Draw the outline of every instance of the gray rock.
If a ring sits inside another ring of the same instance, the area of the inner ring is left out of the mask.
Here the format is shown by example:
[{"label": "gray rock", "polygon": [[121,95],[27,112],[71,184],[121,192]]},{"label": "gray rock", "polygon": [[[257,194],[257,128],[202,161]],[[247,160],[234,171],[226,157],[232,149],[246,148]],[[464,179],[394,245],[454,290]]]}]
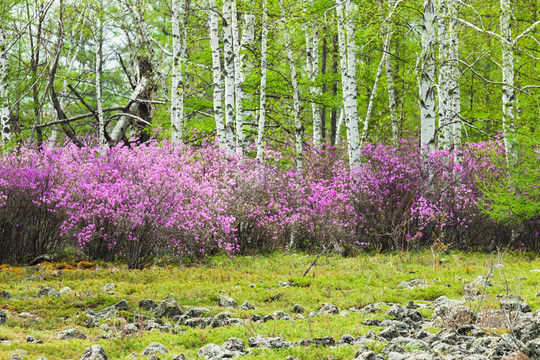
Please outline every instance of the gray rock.
[{"label": "gray rock", "polygon": [[116,285],[113,283],[108,283],[102,287],[101,291],[103,292],[107,292],[111,290],[116,289]]},{"label": "gray rock", "polygon": [[481,294],[481,289],[488,286],[492,286],[491,282],[487,278],[483,276],[479,276],[478,278],[474,280],[470,283],[465,285],[464,288],[466,294],[472,296],[477,296]]},{"label": "gray rock", "polygon": [[233,352],[213,343],[211,343],[199,349],[197,353],[197,358],[213,359],[211,360],[216,359],[231,358],[235,355]]},{"label": "gray rock", "polygon": [[278,348],[288,348],[292,346],[291,342],[287,341],[280,337],[269,337],[267,338],[259,334],[258,336],[252,337],[248,339],[249,345],[251,347],[262,347],[271,349]]},{"label": "gray rock", "polygon": [[325,314],[334,315],[339,314],[339,311],[337,306],[329,304],[330,303],[326,303],[319,309],[318,313],[321,314]]},{"label": "gray rock", "polygon": [[67,287],[62,288],[59,292],[61,294],[65,294],[69,293],[73,291],[71,288],[66,286]]},{"label": "gray rock", "polygon": [[52,297],[60,297],[60,293],[56,290],[50,287],[43,287],[38,293],[38,297],[43,297],[47,296]]},{"label": "gray rock", "polygon": [[129,323],[124,326],[123,331],[126,334],[133,334],[139,332],[139,328],[134,324],[133,323]]},{"label": "gray rock", "polygon": [[[97,317],[105,317],[110,318],[114,316],[115,315],[119,315],[117,312],[119,311],[129,311],[130,307],[129,303],[125,300],[122,300],[117,303],[111,306],[105,308],[96,312]],[[117,311],[113,314],[110,313]]]},{"label": "gray rock", "polygon": [[526,343],[525,347],[523,348],[523,352],[532,359],[540,359],[540,338],[537,338]]},{"label": "gray rock", "polygon": [[351,345],[355,340],[355,339],[352,335],[348,334],[343,334],[345,335],[341,336],[337,343],[337,345]]},{"label": "gray rock", "polygon": [[184,354],[180,354],[176,356],[171,359],[172,360],[186,360],[186,356],[185,358]]},{"label": "gray rock", "polygon": [[407,282],[403,281],[398,284],[398,286],[403,288],[405,289],[424,288],[428,287],[429,285],[426,281],[419,279],[414,279]]},{"label": "gray rock", "polygon": [[199,317],[210,312],[210,310],[206,308],[202,308],[197,307],[189,309],[186,313],[186,315],[191,318],[195,317]]},{"label": "gray rock", "polygon": [[210,322],[210,326],[213,328],[222,327],[228,325],[231,314],[230,312],[223,312],[214,316]]},{"label": "gray rock", "polygon": [[0,298],[3,298],[10,299],[11,297],[10,293],[7,291],[4,290],[0,291]]},{"label": "gray rock", "polygon": [[252,310],[256,309],[250,302],[246,301],[240,306],[240,308],[238,309],[243,310]]},{"label": "gray rock", "polygon": [[13,353],[10,358],[10,360],[23,360],[23,358],[20,354],[16,353]]},{"label": "gray rock", "polygon": [[217,299],[217,306],[223,307],[229,309],[237,308],[238,306],[236,300],[228,296],[223,295],[219,295]]},{"label": "gray rock", "polygon": [[404,307],[401,306],[396,304],[391,307],[391,308],[387,310],[387,314],[396,318],[403,321],[403,320],[410,319],[415,322],[417,322],[422,321],[423,317],[422,316],[418,311]]},{"label": "gray rock", "polygon": [[299,359],[294,357],[290,355],[285,359],[288,360],[299,360]]},{"label": "gray rock", "polygon": [[317,346],[322,346],[324,347],[329,346],[333,346],[337,343],[335,343],[335,339],[331,337],[320,337],[318,338],[314,338],[310,340],[311,343]]},{"label": "gray rock", "polygon": [[39,357],[35,360],[49,360],[45,357]]},{"label": "gray rock", "polygon": [[298,314],[303,314],[305,311],[305,309],[301,306],[299,304],[295,304],[293,307],[292,312]]},{"label": "gray rock", "polygon": [[86,334],[81,331],[77,329],[66,329],[68,330],[64,330],[57,334],[56,338],[62,340],[79,339],[83,340],[87,339],[87,338]]},{"label": "gray rock", "polygon": [[153,342],[148,346],[147,346],[142,354],[142,356],[146,356],[158,354],[165,354],[169,353],[169,350],[163,345],[157,342]]},{"label": "gray rock", "polygon": [[276,311],[273,313],[273,317],[278,320],[280,320],[286,317],[288,317],[288,316],[285,312],[281,311]]},{"label": "gray rock", "polygon": [[0,325],[1,325],[7,322],[7,315],[5,310],[1,309],[0,310]]},{"label": "gray rock", "polygon": [[378,360],[379,358],[379,356],[374,352],[370,350],[363,350],[357,352],[354,359],[359,360]]},{"label": "gray rock", "polygon": [[86,348],[80,360],[108,360],[108,358],[102,346],[100,345],[93,345],[89,348]]},{"label": "gray rock", "polygon": [[500,309],[504,311],[509,312],[516,311],[526,313],[531,313],[532,311],[531,307],[527,303],[523,302],[521,298],[515,297],[511,298],[509,298],[500,300]]},{"label": "gray rock", "polygon": [[289,282],[282,281],[278,281],[278,285],[282,287],[289,287]]},{"label": "gray rock", "polygon": [[139,309],[150,311],[153,311],[157,306],[157,305],[153,300],[149,299],[142,299],[139,303]]},{"label": "gray rock", "polygon": [[[204,318],[192,318],[185,321],[185,325],[191,327],[195,327],[204,328],[208,325],[207,324]],[[215,327],[219,327],[217,326],[212,326]]]},{"label": "gray rock", "polygon": [[35,339],[33,336],[27,335],[26,336],[26,342],[29,343],[39,344],[43,344],[43,341],[39,339]]},{"label": "gray rock", "polygon": [[381,320],[375,319],[366,319],[360,324],[367,326],[379,326],[381,324]]},{"label": "gray rock", "polygon": [[227,350],[244,353],[245,351],[245,346],[244,342],[240,339],[239,338],[231,337],[222,345],[223,348]]},{"label": "gray rock", "polygon": [[163,300],[158,307],[153,310],[153,312],[157,318],[164,318],[162,317],[172,318],[177,315],[183,315],[184,311],[180,307],[174,298],[167,297]]}]

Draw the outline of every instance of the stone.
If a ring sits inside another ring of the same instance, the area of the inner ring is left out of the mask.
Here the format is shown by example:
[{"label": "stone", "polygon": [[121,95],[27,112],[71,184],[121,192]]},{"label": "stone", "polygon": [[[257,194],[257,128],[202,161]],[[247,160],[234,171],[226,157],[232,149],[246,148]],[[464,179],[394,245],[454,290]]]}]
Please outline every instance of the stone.
[{"label": "stone", "polygon": [[210,326],[213,328],[226,326],[229,322],[229,320],[231,317],[231,313],[229,312],[223,312],[214,316],[210,322]]},{"label": "stone", "polygon": [[81,331],[77,329],[66,329],[68,330],[64,330],[57,334],[56,338],[62,340],[79,339],[83,340],[87,339],[87,338],[86,334]]},{"label": "stone", "polygon": [[5,310],[1,309],[0,310],[0,325],[1,325],[7,322],[7,315]]},{"label": "stone", "polygon": [[153,300],[149,299],[142,299],[139,303],[139,309],[150,311],[153,311],[157,306],[157,305]]},{"label": "stone", "polygon": [[[205,328],[207,324],[204,318],[190,318],[192,319],[187,319],[184,324],[187,326],[192,327],[194,327]],[[219,327],[217,326],[212,326],[215,327]]]},{"label": "stone", "polygon": [[317,338],[314,338],[310,340],[311,343],[317,346],[324,346],[322,347],[330,346],[334,346],[335,344],[335,339],[331,337],[321,337]]},{"label": "stone", "polygon": [[123,331],[126,334],[133,334],[139,332],[139,328],[134,324],[133,323],[129,323],[124,326]]},{"label": "stone", "polygon": [[329,304],[330,303],[326,303],[319,309],[318,313],[321,314],[325,314],[334,315],[339,314],[339,311],[337,306]]},{"label": "stone", "polygon": [[245,351],[245,346],[244,342],[240,339],[239,338],[231,337],[222,345],[223,348],[227,350],[239,352],[244,353]]},{"label": "stone", "polygon": [[176,356],[171,359],[172,360],[186,360],[186,358],[184,354],[180,354]]},{"label": "stone", "polygon": [[415,322],[419,322],[422,321],[423,317],[422,316],[418,311],[407,308],[396,304],[386,311],[387,314],[396,318],[403,321],[403,320],[410,319]]},{"label": "stone", "polygon": [[523,349],[523,353],[524,353],[532,359],[540,359],[540,338],[537,338],[526,343],[524,348]]},{"label": "stone", "polygon": [[43,341],[39,339],[35,339],[33,336],[27,335],[26,336],[26,342],[29,343],[39,344],[43,344]]},{"label": "stone", "polygon": [[197,307],[189,309],[186,313],[186,315],[191,318],[195,317],[199,317],[210,312],[210,310],[206,308],[202,308]]},{"label": "stone", "polygon": [[425,288],[429,286],[429,285],[426,281],[419,279],[414,279],[407,282],[403,281],[398,284],[398,286],[403,288],[406,289]]},{"label": "stone", "polygon": [[223,295],[219,295],[217,299],[217,306],[223,307],[229,309],[238,308],[236,300],[228,296]]},{"label": "stone", "polygon": [[375,360],[379,359],[378,355],[374,352],[370,350],[364,350],[360,352],[360,351],[357,352],[354,359],[359,360]]},{"label": "stone", "polygon": [[165,354],[169,353],[169,350],[163,345],[157,342],[153,342],[148,346],[147,346],[142,354],[142,356],[146,356],[158,354]]},{"label": "stone", "polygon": [[[110,313],[115,311],[117,311],[115,312],[122,311],[129,311],[130,307],[129,303],[125,300],[122,300],[117,303],[96,312],[97,317],[107,317],[109,318],[114,316]],[[116,312],[114,315],[118,315]]]},{"label": "stone", "polygon": [[65,286],[67,287],[62,288],[59,292],[60,294],[64,294],[71,293],[73,290],[69,287]]},{"label": "stone", "polygon": [[231,351],[224,348],[216,344],[211,343],[199,349],[197,353],[197,357],[200,358],[211,359],[215,359],[232,358],[235,354]]},{"label": "stone", "polygon": [[504,311],[509,312],[516,311],[526,313],[531,313],[532,311],[531,307],[527,303],[523,302],[521,298],[515,297],[511,298],[508,298],[500,300],[500,309]]},{"label": "stone", "polygon": [[292,312],[298,314],[303,314],[305,311],[305,309],[301,306],[299,304],[295,304],[293,307]]},{"label": "stone", "polygon": [[337,343],[338,347],[340,345],[351,345],[355,340],[355,339],[352,335],[348,334],[343,334],[345,335],[341,336]]},{"label": "stone", "polygon": [[43,287],[38,293],[38,297],[47,297],[45,296],[54,297],[59,297],[61,296],[59,292],[56,290],[50,287]]},{"label": "stone", "polygon": [[240,308],[238,309],[243,310],[252,310],[256,309],[250,302],[246,301],[240,306]]},{"label": "stone", "polygon": [[107,292],[111,290],[116,289],[116,285],[113,283],[108,283],[104,285],[101,290],[103,292]]},{"label": "stone", "polygon": [[280,320],[288,316],[285,312],[281,311],[276,311],[273,313],[273,317],[278,320]]},{"label": "stone", "polygon": [[172,318],[177,315],[183,315],[184,311],[180,307],[174,298],[168,297],[163,300],[158,307],[154,308],[153,312],[157,318],[164,318],[162,317]]},{"label": "stone", "polygon": [[481,292],[479,288],[483,288],[488,286],[492,286],[491,282],[487,278],[483,276],[479,276],[478,278],[474,280],[470,283],[465,285],[464,288],[466,294],[472,296],[477,296],[481,294]]},{"label": "stone", "polygon": [[280,337],[269,337],[267,338],[259,334],[258,336],[252,337],[248,339],[249,345],[251,347],[262,347],[271,349],[278,348],[288,348],[292,346],[291,342],[287,341]]},{"label": "stone", "polygon": [[289,282],[282,281],[278,281],[278,285],[282,287],[289,287]]},{"label": "stone", "polygon": [[362,325],[371,326],[379,326],[381,324],[381,320],[377,319],[366,319],[361,323]]},{"label": "stone", "polygon": [[108,360],[108,358],[102,346],[100,345],[93,345],[90,347],[85,349],[82,356],[80,360]]},{"label": "stone", "polygon": [[0,298],[10,299],[11,297],[10,293],[7,291],[3,290],[1,291],[0,292]]}]

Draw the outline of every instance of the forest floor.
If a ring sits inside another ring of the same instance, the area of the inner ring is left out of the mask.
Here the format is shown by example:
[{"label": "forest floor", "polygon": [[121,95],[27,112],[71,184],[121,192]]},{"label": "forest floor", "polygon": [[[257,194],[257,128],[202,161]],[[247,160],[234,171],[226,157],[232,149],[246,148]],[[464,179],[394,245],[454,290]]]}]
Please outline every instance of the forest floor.
[{"label": "forest floor", "polygon": [[[82,262],[44,263],[29,267],[0,266],[0,306],[7,321],[0,326],[0,359],[36,359],[42,356],[48,359],[81,359],[85,350],[93,345],[101,345],[109,359],[181,359],[180,353],[188,359],[195,359],[200,349],[211,343],[221,345],[232,337],[241,339],[247,348],[254,336],[280,337],[289,342],[330,337],[337,341],[346,333],[355,338],[383,329],[377,326],[361,324],[367,319],[381,320],[393,318],[385,312],[391,305],[378,304],[383,311],[371,313],[360,311],[365,305],[383,302],[405,305],[410,299],[421,305],[443,296],[461,300],[468,290],[467,285],[482,276],[488,277],[491,287],[482,282],[477,290],[482,294],[470,303],[471,307],[499,309],[498,295],[518,295],[535,311],[540,308],[540,258],[537,254],[510,252],[491,254],[452,251],[440,254],[425,251],[394,254],[362,254],[350,258],[299,253],[279,253],[266,256],[218,257],[208,259],[204,265],[188,266],[164,262],[139,270],[128,270],[126,265]],[[325,339],[305,344],[314,346],[295,346],[270,349],[252,346],[249,355],[261,359],[354,359],[358,346],[322,346]],[[148,304],[141,306],[141,300],[148,299],[159,305],[167,297],[172,297],[189,316],[154,321],[156,314]],[[170,353],[142,356],[146,348],[153,342],[161,343]],[[232,297],[238,305],[228,309],[217,305],[222,296]],[[84,335],[72,331],[71,336],[87,338],[63,340],[61,331],[78,328]],[[430,319],[434,310],[428,306],[419,306],[418,310],[424,319]],[[373,341],[367,347],[379,354],[384,347],[384,342]],[[504,326],[490,330],[494,334],[509,333],[513,329]],[[214,319],[241,319],[210,326]],[[421,279],[419,287],[408,287],[404,282]],[[244,301],[249,302],[255,309],[239,310]],[[275,320],[253,321],[272,314]],[[127,300],[128,308],[124,305],[106,309],[122,301]],[[441,329],[433,327],[425,330],[436,332]],[[322,307],[326,303],[338,308],[326,305],[327,314]],[[226,311],[231,314],[215,316]]]}]

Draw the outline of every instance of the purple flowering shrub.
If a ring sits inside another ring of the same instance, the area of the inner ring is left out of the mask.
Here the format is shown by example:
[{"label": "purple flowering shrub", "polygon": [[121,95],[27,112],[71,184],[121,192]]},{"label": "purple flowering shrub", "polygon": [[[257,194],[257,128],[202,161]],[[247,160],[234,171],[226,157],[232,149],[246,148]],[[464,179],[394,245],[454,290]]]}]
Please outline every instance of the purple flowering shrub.
[{"label": "purple flowering shrub", "polygon": [[55,162],[55,157],[53,153],[35,155],[34,151],[23,149],[17,153],[0,158],[0,262],[11,262],[18,263],[31,260],[40,255],[51,251],[58,245],[60,238],[60,226],[64,220],[63,201],[68,190],[59,170],[60,164]]},{"label": "purple flowering shrub", "polygon": [[[503,176],[486,155],[499,147],[493,143],[470,144],[458,154],[439,151],[424,157],[413,141],[402,140],[396,146],[365,144],[362,149],[363,163],[351,173],[343,149],[330,148],[306,150],[303,174],[297,174],[288,155],[268,149],[263,162],[224,153],[210,142],[196,147],[184,145],[175,148],[168,142],[153,142],[133,149],[113,148],[102,154],[93,146],[80,149],[70,145],[54,149],[25,149],[0,159],[0,260],[20,262],[41,254],[53,252],[56,246],[77,245],[93,258],[125,260],[130,268],[142,268],[156,255],[167,254],[197,262],[212,254],[257,253],[287,248],[293,235],[298,249],[327,249],[337,251],[368,248],[381,249],[408,249],[431,245],[435,240],[459,247],[484,246],[493,240],[508,240],[509,228],[495,224],[477,208],[484,195],[476,185],[489,174]],[[459,155],[461,162],[453,161]]]}]

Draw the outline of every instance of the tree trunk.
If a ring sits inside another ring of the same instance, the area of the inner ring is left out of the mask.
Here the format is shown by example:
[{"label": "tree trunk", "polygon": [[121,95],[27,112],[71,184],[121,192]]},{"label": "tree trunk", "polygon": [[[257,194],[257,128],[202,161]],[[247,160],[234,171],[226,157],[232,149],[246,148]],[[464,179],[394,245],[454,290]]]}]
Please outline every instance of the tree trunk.
[{"label": "tree trunk", "polygon": [[266,98],[267,76],[267,48],[268,26],[268,17],[267,0],[263,0],[262,28],[261,41],[261,70],[260,91],[259,118],[257,142],[257,153],[256,158],[261,162],[263,158],[264,148],[264,137],[266,113]]},{"label": "tree trunk", "polygon": [[[320,107],[317,103],[319,100],[321,93],[321,89],[317,82],[319,74],[319,40],[318,25],[317,21],[310,21],[309,23],[310,29],[307,29],[307,32],[311,32],[307,38],[307,51],[308,62],[310,89],[310,95],[315,100],[311,102],[312,107],[313,141],[314,145],[317,146],[321,144],[322,140],[321,117],[321,111]],[[309,0],[310,7],[313,8],[313,0]]]},{"label": "tree trunk", "polygon": [[0,124],[2,133],[1,134],[1,139],[4,144],[10,141],[11,137],[10,116],[8,97],[9,92],[8,87],[8,55],[7,51],[8,39],[6,28],[2,25],[0,25]]},{"label": "tree trunk", "polygon": [[[399,128],[397,112],[397,105],[395,92],[394,77],[394,70],[392,65],[390,53],[391,41],[392,36],[394,31],[393,26],[392,20],[390,14],[386,28],[387,36],[391,37],[382,51],[386,54],[385,68],[387,84],[387,88],[389,104],[390,118],[391,127],[392,131],[392,140],[397,141],[399,137]],[[389,0],[389,3],[388,3],[390,11],[393,12],[394,0]]]},{"label": "tree trunk", "polygon": [[511,21],[511,0],[501,0],[500,4],[501,6],[500,19],[502,42],[501,40],[502,50],[502,76],[503,80],[502,99],[502,115],[504,144],[508,163],[511,163],[515,157],[515,153],[513,143],[514,139],[515,125],[514,105],[515,103],[514,74],[513,43],[512,34],[510,25]]},{"label": "tree trunk", "polygon": [[243,65],[241,55],[240,55],[242,51],[240,38],[236,0],[231,0],[231,27],[233,43],[234,59],[234,90],[236,110],[235,116],[236,132],[236,142],[235,146],[237,154],[241,155],[243,154],[244,138],[243,100],[244,96],[242,87],[244,79],[243,70]]},{"label": "tree trunk", "polygon": [[220,149],[224,150],[224,149],[229,148],[225,126],[223,119],[223,110],[222,106],[223,94],[223,74],[220,59],[219,41],[218,20],[218,13],[216,4],[216,0],[209,0],[210,9],[209,10],[209,18],[210,40],[212,56],[213,76],[213,100],[214,116],[216,124],[218,142]]},{"label": "tree trunk", "polygon": [[[303,165],[303,145],[302,141],[303,135],[303,128],[300,116],[300,109],[299,90],[297,80],[296,66],[294,60],[291,44],[289,29],[286,29],[284,36],[285,47],[291,73],[291,81],[293,93],[293,114],[295,129],[296,166],[296,169],[299,174],[302,173]],[[279,4],[281,9],[282,22],[288,27],[289,25],[286,20],[285,11],[283,0],[279,0]]]},{"label": "tree trunk", "polygon": [[181,36],[184,22],[184,10],[183,1],[179,0],[173,0],[172,7],[172,24],[173,46],[173,63],[172,76],[171,99],[171,114],[172,140],[174,144],[178,144],[182,142],[184,121],[183,116],[184,100],[183,96],[184,92],[183,75],[182,67],[184,50],[182,45],[183,43]]},{"label": "tree trunk", "polygon": [[234,91],[235,81],[235,75],[234,60],[235,56],[234,51],[232,27],[231,0],[224,0],[223,5],[223,19],[224,23],[223,28],[224,69],[225,75],[225,127],[227,143],[227,147],[230,152],[234,151],[234,132],[233,125],[235,117],[235,95]]},{"label": "tree trunk", "polygon": [[97,109],[96,114],[98,118],[99,134],[99,143],[100,151],[103,155],[106,149],[105,128],[102,98],[102,83],[101,79],[102,71],[103,54],[102,50],[103,46],[103,27],[101,18],[103,9],[102,2],[99,2],[96,9],[94,22],[95,26],[95,33],[94,37],[96,61],[95,66],[95,77],[96,97]]},{"label": "tree trunk", "polygon": [[424,7],[421,46],[422,52],[419,59],[420,63],[419,89],[421,113],[421,146],[423,152],[432,152],[435,148],[435,83],[434,79],[435,73],[434,49],[435,37],[435,28],[434,26],[435,12],[433,0],[424,0]]}]

